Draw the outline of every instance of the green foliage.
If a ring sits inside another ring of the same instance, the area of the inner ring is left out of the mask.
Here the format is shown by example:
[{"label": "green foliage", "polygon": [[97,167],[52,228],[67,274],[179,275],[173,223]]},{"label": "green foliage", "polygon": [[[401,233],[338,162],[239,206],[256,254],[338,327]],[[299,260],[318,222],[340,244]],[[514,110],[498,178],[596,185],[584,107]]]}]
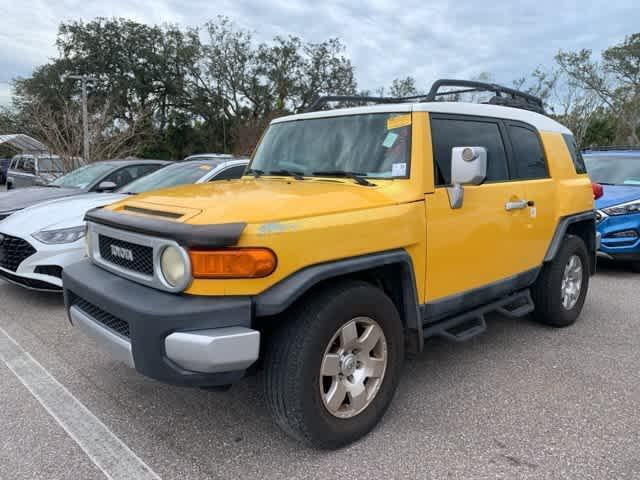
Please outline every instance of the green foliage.
[{"label": "green foliage", "polygon": [[93,78],[87,89],[94,111],[108,111],[117,127],[146,123],[152,132],[138,148],[139,155],[161,158],[178,158],[196,151],[230,151],[251,149],[238,137],[243,130],[261,128],[258,120],[278,114],[303,110],[319,95],[331,93],[355,93],[356,87],[352,64],[344,54],[344,47],[337,38],[318,43],[308,43],[296,37],[276,37],[271,43],[255,44],[251,32],[239,29],[225,16],[205,24],[202,32],[197,29],[183,30],[174,25],[155,26],[117,18],[97,18],[89,22],[75,21],[60,24],[56,43],[60,55],[34,71],[33,77],[15,80],[15,108],[26,124],[35,105],[46,106],[54,113],[79,100],[80,83],[66,78],[71,74],[87,74]]}]

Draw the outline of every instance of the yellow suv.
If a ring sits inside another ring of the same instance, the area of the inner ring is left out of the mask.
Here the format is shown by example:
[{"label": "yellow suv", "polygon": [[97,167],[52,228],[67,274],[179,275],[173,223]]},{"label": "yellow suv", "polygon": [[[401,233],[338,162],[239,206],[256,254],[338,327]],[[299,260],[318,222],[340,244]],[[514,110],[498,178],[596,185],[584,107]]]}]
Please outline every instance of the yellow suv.
[{"label": "yellow suv", "polygon": [[[228,386],[253,370],[262,374],[266,400],[279,426],[296,438],[319,448],[336,448],[358,439],[374,427],[390,404],[399,379],[405,353],[422,351],[425,338],[438,335],[459,342],[485,331],[485,314],[494,310],[515,318],[530,314],[539,322],[558,327],[572,325],[581,311],[595,264],[596,238],[592,188],[570,131],[541,112],[543,104],[532,96],[496,85],[462,81],[438,81],[425,97],[402,99],[355,97],[324,97],[309,112],[274,120],[263,135],[244,178],[143,194],[88,214],[87,243],[89,259],[64,269],[64,290],[69,319],[110,352],[146,376],[172,384],[205,387]],[[486,105],[444,100],[480,90],[493,94]],[[335,101],[343,108],[326,109]]]}]

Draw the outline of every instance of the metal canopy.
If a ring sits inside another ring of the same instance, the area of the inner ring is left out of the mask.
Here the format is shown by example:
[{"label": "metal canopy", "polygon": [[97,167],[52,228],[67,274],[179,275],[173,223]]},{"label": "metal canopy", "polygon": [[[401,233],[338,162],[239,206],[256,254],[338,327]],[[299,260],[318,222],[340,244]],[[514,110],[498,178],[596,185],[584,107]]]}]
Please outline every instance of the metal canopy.
[{"label": "metal canopy", "polygon": [[39,141],[25,134],[10,134],[6,135],[0,135],[0,145],[6,144],[21,152],[33,153],[48,152],[48,147]]}]

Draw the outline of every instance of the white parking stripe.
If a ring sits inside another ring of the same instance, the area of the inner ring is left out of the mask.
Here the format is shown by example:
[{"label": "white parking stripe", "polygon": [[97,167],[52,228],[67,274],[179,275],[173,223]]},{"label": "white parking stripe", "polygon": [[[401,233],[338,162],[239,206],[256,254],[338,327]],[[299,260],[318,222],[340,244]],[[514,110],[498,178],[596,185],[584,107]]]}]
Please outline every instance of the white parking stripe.
[{"label": "white parking stripe", "polygon": [[38,362],[15,341],[5,330],[0,327],[0,357],[13,373],[80,447],[109,480],[160,480],[159,476],[79,401]]}]

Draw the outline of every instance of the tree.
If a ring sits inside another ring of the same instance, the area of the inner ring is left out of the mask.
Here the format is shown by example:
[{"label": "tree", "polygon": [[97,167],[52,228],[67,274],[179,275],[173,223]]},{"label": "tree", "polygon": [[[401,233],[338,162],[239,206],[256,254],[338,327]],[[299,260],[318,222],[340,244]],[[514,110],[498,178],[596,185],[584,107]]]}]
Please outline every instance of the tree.
[{"label": "tree", "polygon": [[[83,131],[81,110],[77,104],[69,101],[55,107],[44,103],[32,102],[26,109],[21,112],[22,131],[41,140],[53,152],[59,155],[68,167],[75,165],[74,159],[82,157],[83,147]],[[139,147],[139,142],[143,141],[149,133],[149,126],[146,120],[147,116],[143,114],[132,115],[128,122],[118,121],[114,122],[108,105],[94,108],[91,104],[90,125],[90,149],[91,153],[90,158],[103,160],[120,158],[124,158],[135,154]]]},{"label": "tree", "polygon": [[404,97],[420,95],[416,87],[416,83],[414,77],[408,76],[400,79],[394,79],[389,90],[389,95],[392,97]]},{"label": "tree", "polygon": [[585,49],[575,52],[567,52],[561,51],[556,55],[556,60],[561,69],[573,80],[584,89],[594,94],[614,113],[623,129],[622,133],[629,143],[640,144],[639,134],[640,124],[640,33],[636,33],[625,38],[623,42],[607,49],[602,54],[601,62],[591,60],[592,51]]}]

